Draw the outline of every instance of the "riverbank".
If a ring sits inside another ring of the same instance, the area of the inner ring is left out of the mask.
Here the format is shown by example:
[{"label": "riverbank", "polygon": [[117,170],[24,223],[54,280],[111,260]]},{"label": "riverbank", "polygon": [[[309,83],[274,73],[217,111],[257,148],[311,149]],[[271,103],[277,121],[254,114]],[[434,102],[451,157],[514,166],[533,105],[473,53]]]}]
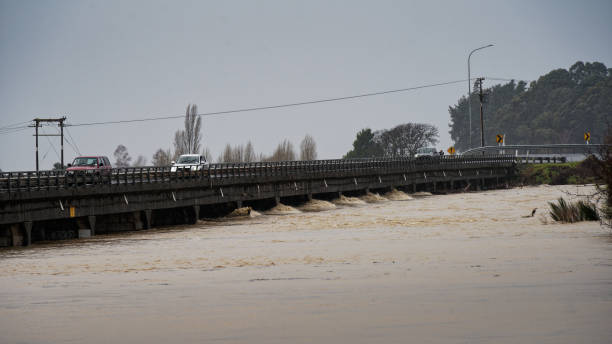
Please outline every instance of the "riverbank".
[{"label": "riverbank", "polygon": [[0,342],[56,343],[79,342],[100,343],[117,342],[144,343],[178,342],[185,343],[219,342],[228,343],[373,343],[429,342],[434,343],[606,343],[612,334],[608,319],[612,317],[612,241],[609,230],[594,222],[570,224],[543,223],[548,202],[568,193],[587,194],[593,187],[571,186],[540,186],[444,195],[424,195],[399,201],[352,202],[317,212],[308,211],[225,219],[221,221],[203,221],[193,226],[164,228],[148,231],[99,236],[89,239],[7,250],[0,254]]},{"label": "riverbank", "polygon": [[554,185],[572,185],[593,184],[597,183],[601,184],[604,182],[601,177],[601,168],[594,158],[590,157],[580,162],[558,163],[540,164],[523,164],[518,166],[518,181],[520,185],[539,185],[543,184]]}]

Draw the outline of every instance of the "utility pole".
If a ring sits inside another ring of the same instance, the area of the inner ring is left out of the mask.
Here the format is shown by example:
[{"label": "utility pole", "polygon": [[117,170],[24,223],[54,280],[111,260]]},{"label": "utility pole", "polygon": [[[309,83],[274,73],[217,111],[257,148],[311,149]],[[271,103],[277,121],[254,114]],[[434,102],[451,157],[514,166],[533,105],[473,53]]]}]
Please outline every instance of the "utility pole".
[{"label": "utility pole", "polygon": [[493,46],[493,44],[489,44],[485,46],[484,46],[474,49],[469,53],[468,58],[468,98],[469,120],[469,129],[468,133],[469,139],[469,148],[472,148],[472,121],[471,100],[471,82],[470,63],[470,59],[473,53],[480,50]]},{"label": "utility pole", "polygon": [[[64,116],[60,118],[54,118],[46,119],[36,118],[32,120],[36,123],[29,127],[35,127],[35,134],[36,140],[35,138],[36,152],[36,172],[39,173],[39,136],[61,136],[61,162],[62,170],[64,167],[64,141],[63,128],[66,117]],[[49,123],[52,122],[58,122],[61,129],[59,134],[39,134],[38,128],[41,127],[41,123]]]},{"label": "utility pole", "polygon": [[482,83],[484,79],[483,77],[479,77],[481,78],[477,78],[476,83],[479,89],[480,110],[480,116],[481,136],[481,147],[485,147],[484,134],[484,129],[483,108],[485,94],[483,92],[482,87]]}]

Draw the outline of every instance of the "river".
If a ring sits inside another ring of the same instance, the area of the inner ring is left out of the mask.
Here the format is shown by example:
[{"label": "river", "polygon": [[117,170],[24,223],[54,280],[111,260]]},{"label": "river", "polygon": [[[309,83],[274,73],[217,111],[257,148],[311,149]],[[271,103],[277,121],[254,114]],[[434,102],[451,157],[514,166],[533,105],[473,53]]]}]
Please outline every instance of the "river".
[{"label": "river", "polygon": [[[0,250],[0,343],[522,343],[608,343],[612,337],[612,242],[609,229],[596,223],[559,224],[544,220],[548,202],[562,195],[592,192],[592,187],[542,186],[445,195],[417,195],[410,197],[398,192],[384,197],[336,200],[336,204],[318,201],[297,209],[282,206],[266,212],[199,222],[195,225],[165,228]],[[536,207],[536,216],[528,217]]]}]

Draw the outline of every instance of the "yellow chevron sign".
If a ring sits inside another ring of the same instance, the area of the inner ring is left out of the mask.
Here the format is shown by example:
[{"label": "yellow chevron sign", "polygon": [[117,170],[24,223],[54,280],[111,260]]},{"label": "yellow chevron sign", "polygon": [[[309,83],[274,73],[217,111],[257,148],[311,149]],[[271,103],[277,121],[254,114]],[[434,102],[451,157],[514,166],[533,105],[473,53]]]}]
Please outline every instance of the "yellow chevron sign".
[{"label": "yellow chevron sign", "polygon": [[455,148],[451,146],[451,147],[448,148],[447,152],[452,155],[454,155],[456,151],[455,152]]},{"label": "yellow chevron sign", "polygon": [[503,140],[504,138],[502,134],[497,134],[496,137],[496,142],[499,143],[503,143]]},{"label": "yellow chevron sign", "polygon": [[585,132],[584,135],[584,140],[588,142],[589,142],[591,137],[590,132]]}]

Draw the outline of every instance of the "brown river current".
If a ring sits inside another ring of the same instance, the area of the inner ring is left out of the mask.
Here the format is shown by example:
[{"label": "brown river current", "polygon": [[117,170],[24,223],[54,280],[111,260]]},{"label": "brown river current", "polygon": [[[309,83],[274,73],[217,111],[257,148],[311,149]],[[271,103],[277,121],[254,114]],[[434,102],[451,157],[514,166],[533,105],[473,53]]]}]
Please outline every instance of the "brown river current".
[{"label": "brown river current", "polygon": [[[0,249],[0,343],[595,343],[610,343],[612,336],[612,244],[610,230],[594,222],[571,224],[543,223],[547,202],[569,193],[588,193],[593,187],[545,186],[447,195],[407,195],[399,192],[330,201],[315,201],[296,208],[280,205],[263,213],[241,211],[222,219],[200,222],[194,225],[95,237],[91,239],[38,244],[30,248]],[[538,209],[534,217],[527,217],[534,207]]]}]

